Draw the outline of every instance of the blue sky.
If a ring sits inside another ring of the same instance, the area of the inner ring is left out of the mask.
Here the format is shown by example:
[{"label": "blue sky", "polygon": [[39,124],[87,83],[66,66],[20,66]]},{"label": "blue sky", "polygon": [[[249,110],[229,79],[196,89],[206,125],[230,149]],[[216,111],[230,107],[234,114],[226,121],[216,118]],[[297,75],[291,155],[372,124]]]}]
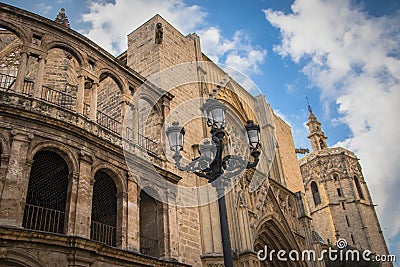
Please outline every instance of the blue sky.
[{"label": "blue sky", "polygon": [[396,0],[244,0],[233,1],[189,0],[103,0],[81,1],[64,0],[40,1],[13,0],[4,2],[50,18],[54,19],[61,7],[65,8],[73,29],[82,33],[115,55],[126,49],[126,35],[157,13],[162,16],[185,34],[195,32],[200,35],[203,51],[214,60],[237,68],[249,76],[259,87],[276,112],[284,118],[292,127],[296,147],[310,148],[305,125],[308,114],[305,96],[309,98],[314,112],[322,123],[330,146],[341,146],[351,149],[358,155],[373,198],[390,251],[400,257],[400,175],[400,150],[398,149],[400,126],[400,2]]}]

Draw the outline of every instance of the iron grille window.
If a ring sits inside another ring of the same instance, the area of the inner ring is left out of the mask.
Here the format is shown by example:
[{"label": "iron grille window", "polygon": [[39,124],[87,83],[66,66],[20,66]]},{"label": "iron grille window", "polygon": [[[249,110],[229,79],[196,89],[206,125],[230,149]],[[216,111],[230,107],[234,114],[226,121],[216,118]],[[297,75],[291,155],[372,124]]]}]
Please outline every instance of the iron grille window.
[{"label": "iron grille window", "polygon": [[68,181],[69,171],[68,166],[62,157],[55,152],[45,151],[39,151],[34,157],[34,162],[32,166],[29,180],[27,197],[24,212],[23,223],[23,227],[28,229],[58,233],[64,233],[65,210],[68,186]]},{"label": "iron grille window", "polygon": [[140,252],[143,254],[155,257],[159,257],[159,255],[161,250],[159,240],[164,240],[163,233],[163,225],[162,208],[162,204],[149,195],[143,190],[142,190],[140,194]]},{"label": "iron grille window", "polygon": [[117,190],[114,182],[110,176],[103,171],[98,171],[95,176],[95,181],[93,191],[92,207],[91,224],[91,239],[111,246],[116,246],[116,235],[117,213]]}]

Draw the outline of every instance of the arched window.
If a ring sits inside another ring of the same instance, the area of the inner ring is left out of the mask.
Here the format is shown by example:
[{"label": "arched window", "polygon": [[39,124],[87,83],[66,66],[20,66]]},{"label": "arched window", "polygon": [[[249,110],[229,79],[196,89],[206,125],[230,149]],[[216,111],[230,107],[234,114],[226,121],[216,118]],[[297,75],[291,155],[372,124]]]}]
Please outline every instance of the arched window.
[{"label": "arched window", "polygon": [[0,41],[0,91],[16,90],[14,85],[18,74],[19,64],[21,59],[22,41],[12,32],[6,29],[0,27],[0,34],[1,32]]},{"label": "arched window", "polygon": [[321,139],[319,140],[320,146],[321,150],[322,149],[326,148],[324,141]]},{"label": "arched window", "polygon": [[115,78],[108,73],[103,73],[100,77],[98,88],[97,111],[97,123],[112,131],[116,133],[120,133],[120,126],[122,118],[121,107],[121,91],[120,87]]},{"label": "arched window", "polygon": [[57,153],[49,151],[39,151],[34,157],[29,180],[27,197],[24,211],[23,224],[24,228],[49,232],[64,233],[65,217],[66,202],[68,187],[68,181],[69,171],[68,166],[62,157]]},{"label": "arched window", "polygon": [[138,113],[139,121],[138,145],[150,152],[157,154],[159,150],[159,145],[161,138],[160,132],[160,128],[163,123],[162,115],[157,108],[157,105],[152,103],[147,98],[142,98],[138,100],[139,104]]},{"label": "arched window", "polygon": [[163,248],[163,220],[162,203],[149,196],[143,189],[140,194],[140,253],[156,257],[159,257]]},{"label": "arched window", "polygon": [[364,199],[364,197],[359,181],[357,177],[355,175],[354,179],[358,194],[361,199]]},{"label": "arched window", "polygon": [[75,110],[78,87],[78,74],[80,67],[78,59],[69,52],[63,48],[54,47],[49,50],[47,55],[46,62],[44,69],[43,80],[43,85],[41,89],[40,96],[41,99],[46,101],[71,110]]},{"label": "arched window", "polygon": [[95,182],[93,188],[91,223],[91,228],[90,239],[112,246],[116,246],[116,237],[117,215],[117,189],[113,180],[106,172],[100,170],[94,175]]},{"label": "arched window", "polygon": [[317,185],[315,181],[311,182],[311,188],[314,201],[315,206],[319,205],[321,202],[319,191]]},{"label": "arched window", "polygon": [[339,175],[336,173],[335,172],[332,176],[334,180],[334,181],[338,181],[339,179]]}]

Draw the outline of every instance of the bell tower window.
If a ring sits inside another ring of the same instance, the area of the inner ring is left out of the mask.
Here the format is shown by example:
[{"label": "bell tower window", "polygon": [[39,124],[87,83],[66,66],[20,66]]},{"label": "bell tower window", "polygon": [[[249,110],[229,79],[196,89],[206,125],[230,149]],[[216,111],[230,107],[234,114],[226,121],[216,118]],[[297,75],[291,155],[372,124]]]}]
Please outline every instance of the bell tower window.
[{"label": "bell tower window", "polygon": [[324,141],[321,139],[319,140],[320,146],[321,150],[322,149],[326,148]]},{"label": "bell tower window", "polygon": [[361,199],[364,199],[364,197],[359,181],[357,177],[355,175],[354,179],[358,195]]},{"label": "bell tower window", "polygon": [[319,205],[321,202],[319,191],[317,185],[315,181],[314,180],[311,184],[311,189],[314,201],[315,206]]}]

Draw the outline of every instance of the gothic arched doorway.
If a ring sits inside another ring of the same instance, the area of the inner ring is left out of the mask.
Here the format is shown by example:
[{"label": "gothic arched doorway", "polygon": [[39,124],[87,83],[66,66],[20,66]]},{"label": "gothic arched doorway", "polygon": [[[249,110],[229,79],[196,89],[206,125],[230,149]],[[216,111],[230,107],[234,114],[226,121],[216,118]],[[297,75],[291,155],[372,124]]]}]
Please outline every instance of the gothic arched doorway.
[{"label": "gothic arched doorway", "polygon": [[[257,254],[262,249],[261,257],[266,259],[260,260],[260,266],[271,267],[281,267],[304,266],[298,261],[291,261],[288,255],[290,251],[295,250],[297,251],[297,246],[291,244],[294,242],[290,242],[281,226],[280,226],[271,219],[264,222],[258,231],[256,239],[254,243],[254,249]],[[287,258],[287,260],[279,260],[277,255],[278,251],[285,251],[284,255],[280,258]],[[301,254],[301,250],[297,252]]]}]

